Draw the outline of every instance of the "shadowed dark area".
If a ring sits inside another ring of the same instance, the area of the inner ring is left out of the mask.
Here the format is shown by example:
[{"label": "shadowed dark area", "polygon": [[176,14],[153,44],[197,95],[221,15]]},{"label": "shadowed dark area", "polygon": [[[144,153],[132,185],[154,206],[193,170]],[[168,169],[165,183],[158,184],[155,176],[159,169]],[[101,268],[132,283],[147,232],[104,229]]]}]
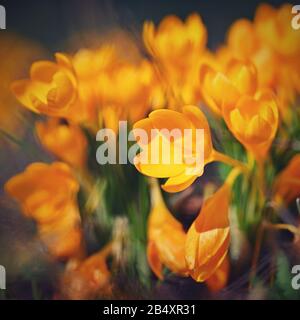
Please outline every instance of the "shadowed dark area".
[{"label": "shadowed dark area", "polygon": [[257,5],[262,2],[269,3],[276,6],[285,2],[278,0],[269,0],[263,1],[253,0],[243,1],[231,0],[227,1],[213,0],[208,1],[192,0],[184,1],[160,0],[147,1],[129,0],[88,0],[84,1],[78,0],[65,1],[55,0],[48,0],[38,1],[30,0],[24,1],[16,0],[0,1],[6,7],[7,15],[7,27],[8,31],[13,31],[40,42],[52,51],[63,50],[67,47],[64,39],[68,39],[74,32],[90,31],[95,31],[117,25],[130,30],[138,31],[141,28],[143,21],[150,19],[158,23],[165,15],[174,14],[184,18],[189,14],[193,12],[200,13],[208,30],[208,46],[213,49],[224,39],[225,33],[232,22],[239,18],[252,18]]}]

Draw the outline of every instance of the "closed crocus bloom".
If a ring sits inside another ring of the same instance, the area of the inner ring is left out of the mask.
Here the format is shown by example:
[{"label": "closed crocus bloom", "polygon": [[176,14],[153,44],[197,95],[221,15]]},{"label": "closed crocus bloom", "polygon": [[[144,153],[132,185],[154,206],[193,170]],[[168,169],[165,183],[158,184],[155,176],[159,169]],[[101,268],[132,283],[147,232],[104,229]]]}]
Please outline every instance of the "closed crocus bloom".
[{"label": "closed crocus bloom", "polygon": [[291,5],[283,5],[278,10],[267,4],[263,4],[258,7],[255,17],[254,22],[244,19],[240,19],[233,24],[229,30],[227,38],[227,45],[220,50],[218,56],[222,60],[227,60],[233,57],[240,59],[248,59],[255,65],[257,72],[258,84],[259,88],[268,88],[275,92],[277,97],[280,114],[284,122],[290,123],[292,113],[290,107],[296,101],[297,93],[299,93],[299,79],[300,71],[299,67],[300,41],[300,36],[298,32],[292,28],[291,22],[293,17]]},{"label": "closed crocus bloom", "polygon": [[216,193],[206,200],[203,205],[198,216],[188,230],[186,241],[186,260],[189,273],[193,279],[199,282],[207,281],[221,266],[228,252],[230,238],[229,213],[229,207],[231,192],[231,187],[238,173],[237,169],[233,169],[222,187],[217,190]]},{"label": "closed crocus bloom", "polygon": [[21,207],[23,212],[26,216],[35,220],[38,228],[38,232],[51,254],[58,258],[65,258],[76,254],[80,249],[81,238],[80,221],[80,217],[76,202],[77,193],[79,189],[79,185],[68,165],[59,162],[55,162],[51,164],[37,163],[29,165],[26,170],[10,179],[5,185],[5,189],[7,193],[18,201]]},{"label": "closed crocus bloom", "polygon": [[[209,126],[204,114],[196,106],[184,106],[181,113],[176,111],[163,109],[154,111],[150,113],[149,117],[138,122],[134,125],[134,129],[142,129],[147,135],[147,141],[142,141],[137,130],[136,134],[136,138],[143,151],[135,157],[135,167],[142,173],[148,176],[159,178],[169,178],[162,187],[165,191],[172,192],[177,192],[183,190],[193,183],[197,177],[203,175],[204,165],[214,160],[214,155]],[[201,140],[195,133],[195,129],[204,129],[204,134],[203,145]],[[184,136],[184,129],[190,129],[192,134],[191,136]],[[172,140],[168,133],[172,133],[173,129],[177,130],[174,134],[174,139]],[[187,141],[192,135],[191,146]],[[205,161],[198,161],[202,155]],[[202,146],[204,150],[204,156],[202,152]],[[168,159],[163,156],[170,156]],[[153,154],[156,159],[152,158]],[[191,159],[195,161],[187,161]]]},{"label": "closed crocus bloom", "polygon": [[74,55],[72,60],[78,81],[78,95],[81,102],[84,106],[89,123],[97,123],[98,114],[98,108],[101,101],[98,95],[98,78],[117,69],[123,65],[123,63],[118,55],[114,46],[110,45],[104,45],[96,49],[81,49]]},{"label": "closed crocus bloom", "polygon": [[300,196],[300,154],[296,154],[290,161],[286,167],[280,172],[275,181],[274,190],[275,196],[275,200],[280,203],[284,202],[284,203],[288,204],[292,201],[297,197]]},{"label": "closed crocus bloom", "polygon": [[300,91],[298,87],[299,71],[300,37],[298,32],[292,28],[291,24],[292,16],[292,5],[283,5],[278,10],[266,4],[263,4],[258,7],[255,17],[254,22],[244,19],[240,19],[232,25],[228,33],[227,41],[228,47],[225,49],[233,56],[242,59],[250,59],[257,69],[259,87],[264,88],[270,88],[275,92],[278,99],[278,105],[281,116],[286,123],[290,123],[291,113],[290,107],[296,100],[296,93]]},{"label": "closed crocus bloom", "polygon": [[224,71],[217,70],[208,64],[202,64],[200,68],[200,74],[201,92],[205,101],[212,110],[219,116],[222,114],[222,107],[225,105],[234,105],[242,94],[246,94],[251,95],[255,93],[257,86],[257,79],[255,66],[250,63],[242,62],[233,58],[227,65]]},{"label": "closed crocus bloom", "polygon": [[70,261],[61,280],[60,297],[64,299],[78,300],[83,299],[92,299],[111,295],[111,273],[108,268],[107,263],[107,259],[111,251],[111,245],[104,246],[104,248],[83,260],[75,261]]},{"label": "closed crocus bloom", "polygon": [[214,273],[214,274],[209,277],[205,282],[210,291],[215,292],[217,292],[221,290],[226,287],[228,281],[230,269],[230,264],[228,256],[228,254],[225,259],[223,261],[220,266]]},{"label": "closed crocus bloom", "polygon": [[45,114],[50,116],[67,117],[72,117],[76,103],[77,97],[77,82],[70,59],[65,55],[58,53],[56,55],[56,62],[45,61],[41,61],[33,63],[30,70],[30,79],[14,81],[11,87],[14,94],[19,101],[26,107],[34,112]]},{"label": "closed crocus bloom", "polygon": [[[187,18],[185,22],[181,21],[177,16],[166,16],[156,29],[153,22],[145,22],[143,33],[143,37],[146,47],[152,55],[157,57],[164,62],[170,65],[174,63],[179,63],[179,66],[184,68],[186,64],[192,64],[197,54],[201,53],[205,47],[207,39],[207,31],[199,15],[193,14]],[[185,60],[181,58],[185,56]]]},{"label": "closed crocus bloom", "polygon": [[[245,59],[246,57],[250,58],[259,50],[261,46],[261,42],[256,32],[253,24],[250,20],[244,19],[239,19],[233,23],[229,29],[227,35],[227,43],[228,45],[235,55],[240,55],[240,59],[241,58]],[[244,40],[247,39],[247,41]]]},{"label": "closed crocus bloom", "polygon": [[[277,78],[277,73],[279,60],[277,55],[265,42],[261,40],[256,31],[254,24],[250,21],[246,19],[240,19],[233,23],[228,32],[227,37],[227,46],[226,48],[230,58],[235,58],[243,60],[250,60],[255,66],[257,70],[258,81],[259,87],[273,87]],[[264,67],[268,64],[268,68]]]},{"label": "closed crocus bloom", "polygon": [[270,5],[266,4],[261,4],[258,8],[256,12],[254,21],[257,32],[260,37],[272,48],[281,55],[286,56],[298,56],[300,52],[300,35],[298,31],[292,27],[291,22],[293,17],[291,4],[283,4],[280,8],[276,9]]},{"label": "closed crocus bloom", "polygon": [[87,151],[87,142],[86,138],[81,129],[78,125],[72,124],[63,123],[58,119],[53,119],[48,120],[47,122],[40,122],[42,121],[36,123],[36,129],[37,135],[43,146],[57,157],[71,165],[78,168],[83,167],[86,161]]},{"label": "closed crocus bloom", "polygon": [[186,235],[181,223],[174,218],[167,208],[163,200],[156,180],[152,179],[151,182],[151,200],[152,208],[148,219],[148,239],[147,254],[149,265],[158,278],[163,279],[163,275],[162,271],[163,266],[167,267],[171,271],[178,274],[184,275],[186,274],[185,251],[185,241]]},{"label": "closed crocus bloom", "polygon": [[205,47],[207,39],[207,31],[199,15],[193,13],[184,22],[175,16],[166,16],[156,29],[153,22],[145,22],[143,32],[143,37],[145,45],[149,52],[155,59],[158,64],[159,69],[168,86],[167,90],[171,91],[174,98],[178,100],[183,104],[196,104],[199,100],[199,90],[198,69],[200,58],[205,52]]},{"label": "closed crocus bloom", "polygon": [[251,152],[258,161],[263,161],[268,151],[275,136],[278,126],[278,112],[277,103],[274,95],[269,91],[266,90],[262,91],[258,91],[254,96],[244,95],[240,97],[236,104],[223,106],[223,115],[228,127],[239,141],[243,144],[248,151]]},{"label": "closed crocus bloom", "polygon": [[290,123],[292,112],[290,105],[296,102],[297,93],[299,93],[299,83],[300,71],[299,66],[300,44],[300,33],[292,27],[292,22],[293,16],[291,4],[283,4],[280,8],[276,9],[267,4],[262,4],[257,9],[254,21],[256,31],[262,42],[268,46],[277,56],[277,61],[269,59],[269,69],[273,69],[276,77],[274,81],[273,87],[278,97],[280,113],[283,119],[286,123]]}]

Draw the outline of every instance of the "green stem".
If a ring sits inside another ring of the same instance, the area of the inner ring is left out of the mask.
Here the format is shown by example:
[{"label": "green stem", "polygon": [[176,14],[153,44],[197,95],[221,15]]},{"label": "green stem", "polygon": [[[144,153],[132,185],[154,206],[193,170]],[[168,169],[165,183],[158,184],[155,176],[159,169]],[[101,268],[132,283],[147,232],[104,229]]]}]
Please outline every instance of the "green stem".
[{"label": "green stem", "polygon": [[241,162],[226,155],[214,150],[212,156],[215,161],[223,162],[224,163],[231,166],[239,168],[243,173],[247,174],[249,173],[249,169],[248,166]]}]

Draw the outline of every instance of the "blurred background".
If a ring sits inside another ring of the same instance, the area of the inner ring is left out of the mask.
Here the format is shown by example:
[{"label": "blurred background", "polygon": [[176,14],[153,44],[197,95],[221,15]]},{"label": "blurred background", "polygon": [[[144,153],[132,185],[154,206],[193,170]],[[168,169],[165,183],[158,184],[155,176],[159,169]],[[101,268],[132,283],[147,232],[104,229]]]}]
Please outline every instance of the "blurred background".
[{"label": "blurred background", "polygon": [[253,18],[256,6],[263,2],[277,6],[287,1],[273,0],[260,1],[256,0],[249,0],[245,1],[231,0],[224,1],[218,0],[190,0],[186,1],[164,0],[154,0],[150,1],[142,0],[84,0],[69,0],[65,1],[55,0],[45,0],[39,1],[29,0],[23,1],[18,0],[0,1],[7,9],[7,31],[15,32],[38,42],[51,51],[70,49],[65,39],[70,39],[78,32],[86,33],[97,32],[116,26],[120,26],[138,34],[144,21],[152,20],[157,24],[165,15],[174,14],[182,18],[193,12],[199,12],[208,30],[208,47],[214,49],[224,38],[226,31],[233,21],[239,18]]}]

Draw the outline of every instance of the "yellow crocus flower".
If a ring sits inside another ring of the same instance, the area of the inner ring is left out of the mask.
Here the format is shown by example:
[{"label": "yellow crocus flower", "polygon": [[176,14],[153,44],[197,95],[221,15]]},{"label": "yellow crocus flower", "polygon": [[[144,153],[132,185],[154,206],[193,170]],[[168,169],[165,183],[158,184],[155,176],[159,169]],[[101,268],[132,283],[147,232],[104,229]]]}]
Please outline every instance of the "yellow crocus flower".
[{"label": "yellow crocus flower", "polygon": [[36,113],[41,113],[50,116],[70,118],[78,117],[77,112],[79,107],[77,99],[77,80],[69,57],[60,53],[55,54],[56,62],[46,61],[39,61],[32,64],[30,71],[30,79],[19,80],[12,83],[11,88],[14,94],[21,104]]},{"label": "yellow crocus flower", "polygon": [[152,56],[163,78],[168,97],[169,106],[175,108],[176,101],[182,104],[196,104],[200,101],[199,89],[198,68],[201,57],[206,53],[207,32],[201,18],[198,14],[191,14],[184,22],[177,17],[172,15],[164,18],[156,29],[154,22],[148,21],[144,22],[143,35],[144,43],[148,51]]},{"label": "yellow crocus flower", "polygon": [[157,182],[153,178],[150,183],[151,198],[152,208],[148,219],[148,237],[147,254],[149,265],[158,278],[163,279],[162,268],[164,265],[173,272],[179,274],[184,275],[186,274],[185,253],[185,241],[186,235],[182,225],[170,212],[167,208],[162,198]]},{"label": "yellow crocus flower", "polygon": [[[182,112],[162,109],[154,111],[145,119],[139,121],[134,125],[134,129],[143,129],[147,134],[148,139],[145,143],[139,139],[138,133],[136,138],[142,150],[135,158],[135,165],[138,170],[145,175],[158,178],[169,178],[162,187],[166,192],[178,192],[183,190],[190,186],[197,178],[203,174],[204,166],[213,161],[219,161],[227,163],[234,166],[242,166],[242,164],[214,150],[212,143],[209,125],[205,116],[200,109],[194,106],[182,106]],[[203,129],[204,134],[203,143],[198,144],[197,139],[196,129]],[[170,133],[174,128],[180,134],[173,139],[163,133],[166,128]],[[184,134],[184,129],[190,129],[192,133],[192,140],[191,147],[187,141],[189,137]],[[170,160],[167,164],[163,161],[167,151],[169,151]],[[152,161],[153,152],[156,156],[156,162]],[[203,157],[203,161],[197,161],[198,157]],[[154,137],[152,132],[156,133]]]},{"label": "yellow crocus flower", "polygon": [[221,266],[228,252],[230,237],[229,212],[229,208],[231,193],[231,187],[236,177],[239,173],[239,169],[233,169],[227,178],[222,187],[218,189],[215,193],[204,202],[199,214],[187,232],[185,255],[188,269],[192,278],[199,282],[205,281],[212,277]]},{"label": "yellow crocus flower", "polygon": [[291,4],[285,4],[277,9],[268,4],[262,4],[257,8],[254,21],[255,27],[260,38],[266,43],[275,51],[281,54],[279,55],[293,57],[291,56],[299,57],[300,51],[300,35],[298,31],[292,27],[291,22],[293,17]]},{"label": "yellow crocus flower", "polygon": [[59,119],[51,118],[45,122],[39,121],[36,124],[36,129],[37,135],[40,141],[45,148],[51,152],[60,159],[77,168],[82,168],[86,162],[87,152],[87,141],[85,136],[79,126],[72,124],[62,123]]},{"label": "yellow crocus flower", "polygon": [[5,185],[5,189],[7,193],[18,201],[24,214],[28,217],[36,221],[39,235],[51,254],[58,258],[68,258],[80,254],[81,250],[82,232],[80,226],[80,217],[76,201],[79,185],[68,165],[60,162],[55,162],[51,164],[35,163],[28,166],[25,171],[11,178]]},{"label": "yellow crocus flower", "polygon": [[207,104],[217,115],[222,116],[222,109],[224,105],[232,105],[236,103],[240,96],[246,94],[250,95],[254,94],[257,89],[257,79],[256,70],[253,64],[235,59],[233,59],[227,63],[225,70],[214,69],[210,64],[203,63],[200,68],[200,72],[201,92],[204,99]]},{"label": "yellow crocus flower", "polygon": [[240,97],[236,104],[224,106],[222,111],[225,120],[228,127],[239,141],[243,144],[248,151],[253,154],[257,161],[261,162],[264,160],[276,134],[278,126],[278,111],[276,98],[273,93],[267,90],[263,90],[257,92],[254,96],[244,95]]}]

